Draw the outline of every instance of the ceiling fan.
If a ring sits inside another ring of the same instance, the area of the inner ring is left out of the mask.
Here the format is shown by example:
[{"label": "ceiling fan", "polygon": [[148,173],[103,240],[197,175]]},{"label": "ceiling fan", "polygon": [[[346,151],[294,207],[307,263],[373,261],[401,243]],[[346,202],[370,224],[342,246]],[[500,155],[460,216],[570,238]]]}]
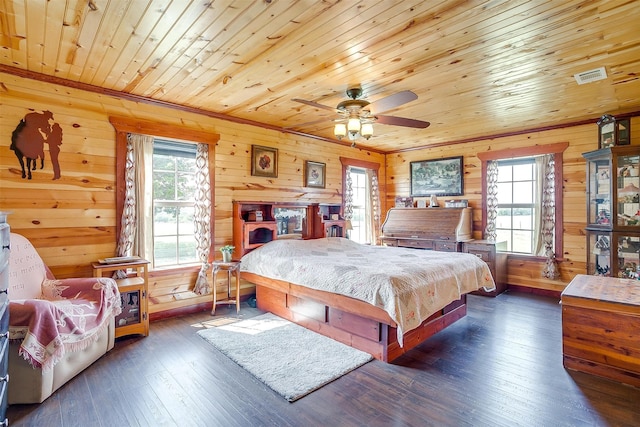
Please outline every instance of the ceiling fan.
[{"label": "ceiling fan", "polygon": [[[352,141],[352,146],[355,146],[355,140],[359,134],[367,140],[373,135],[373,123],[424,129],[431,124],[425,121],[379,114],[417,99],[417,95],[411,91],[407,90],[396,93],[373,102],[369,102],[361,98],[363,93],[361,86],[347,88],[346,93],[350,99],[341,102],[334,108],[311,101],[296,98],[291,100],[314,107],[332,111],[338,114],[339,118],[332,120],[335,122],[334,133],[337,138],[341,139],[346,136]],[[322,122],[327,119],[321,119],[307,124]]]}]

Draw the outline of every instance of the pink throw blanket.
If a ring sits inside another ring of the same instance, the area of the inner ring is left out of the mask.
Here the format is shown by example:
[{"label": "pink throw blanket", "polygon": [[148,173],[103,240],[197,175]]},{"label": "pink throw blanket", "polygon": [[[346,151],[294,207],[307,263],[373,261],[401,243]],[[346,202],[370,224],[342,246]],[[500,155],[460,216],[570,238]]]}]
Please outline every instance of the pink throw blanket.
[{"label": "pink throw blanket", "polygon": [[14,300],[10,301],[10,317],[9,338],[13,341],[22,341],[18,353],[35,368],[41,368],[45,371],[52,369],[57,362],[61,360],[67,351],[80,351],[90,346],[107,326],[111,316],[115,316],[122,312],[118,288],[113,280],[102,278],[79,278],[77,279],[51,280],[46,279],[42,285],[42,299]]}]

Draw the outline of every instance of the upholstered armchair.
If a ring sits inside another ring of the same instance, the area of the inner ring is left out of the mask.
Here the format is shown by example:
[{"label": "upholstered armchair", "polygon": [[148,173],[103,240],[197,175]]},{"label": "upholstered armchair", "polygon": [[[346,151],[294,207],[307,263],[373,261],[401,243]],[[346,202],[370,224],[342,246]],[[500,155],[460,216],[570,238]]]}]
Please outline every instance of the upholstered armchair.
[{"label": "upholstered armchair", "polygon": [[10,238],[9,285],[8,291],[10,315],[9,336],[10,340],[9,363],[9,383],[8,396],[9,404],[22,403],[39,403],[111,349],[114,345],[115,317],[121,310],[119,293],[115,280],[108,278],[75,278],[56,280],[31,243],[21,235],[12,233]]}]

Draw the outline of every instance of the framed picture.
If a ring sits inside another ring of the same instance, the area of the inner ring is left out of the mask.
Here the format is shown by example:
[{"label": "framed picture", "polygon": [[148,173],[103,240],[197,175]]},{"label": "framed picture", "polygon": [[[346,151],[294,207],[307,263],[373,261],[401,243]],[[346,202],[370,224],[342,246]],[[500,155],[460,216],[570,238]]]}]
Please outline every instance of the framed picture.
[{"label": "framed picture", "polygon": [[252,161],[251,174],[252,176],[273,177],[277,177],[277,161],[278,149],[276,148],[252,145]]},{"label": "framed picture", "polygon": [[413,206],[413,199],[412,197],[408,197],[396,196],[395,201],[395,207],[398,208],[410,207],[411,209]]},{"label": "framed picture", "polygon": [[463,156],[444,158],[445,159],[419,161],[410,163],[411,196],[456,196],[463,195]]},{"label": "framed picture", "polygon": [[325,188],[326,164],[318,162],[310,161],[305,161],[305,187]]}]

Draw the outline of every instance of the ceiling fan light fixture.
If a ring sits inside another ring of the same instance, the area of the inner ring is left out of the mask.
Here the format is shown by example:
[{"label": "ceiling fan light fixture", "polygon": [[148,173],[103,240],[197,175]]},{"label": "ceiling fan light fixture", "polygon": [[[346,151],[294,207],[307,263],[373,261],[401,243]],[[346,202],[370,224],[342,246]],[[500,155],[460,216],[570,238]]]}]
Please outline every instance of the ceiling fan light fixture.
[{"label": "ceiling fan light fixture", "polygon": [[341,123],[336,123],[334,127],[334,134],[340,141],[347,134],[347,130],[345,124]]},{"label": "ceiling fan light fixture", "polygon": [[360,119],[356,117],[352,117],[348,119],[347,128],[350,134],[355,136],[355,135],[359,133],[360,131],[361,126]]},{"label": "ceiling fan light fixture", "polygon": [[[334,134],[337,139],[341,140],[346,137],[355,147],[355,141],[361,137],[368,140],[374,135],[373,123],[423,129],[431,124],[424,121],[380,114],[417,99],[418,95],[408,90],[404,90],[377,100],[372,103],[360,98],[363,94],[361,85],[348,88],[346,93],[349,99],[343,100],[334,108],[312,101],[294,98],[293,101],[302,103],[320,109],[331,111],[339,116],[334,121]],[[313,124],[319,121],[314,121],[306,124]]]},{"label": "ceiling fan light fixture", "polygon": [[373,127],[372,123],[363,123],[361,127],[361,131],[360,132],[363,137],[368,140],[373,134]]}]

